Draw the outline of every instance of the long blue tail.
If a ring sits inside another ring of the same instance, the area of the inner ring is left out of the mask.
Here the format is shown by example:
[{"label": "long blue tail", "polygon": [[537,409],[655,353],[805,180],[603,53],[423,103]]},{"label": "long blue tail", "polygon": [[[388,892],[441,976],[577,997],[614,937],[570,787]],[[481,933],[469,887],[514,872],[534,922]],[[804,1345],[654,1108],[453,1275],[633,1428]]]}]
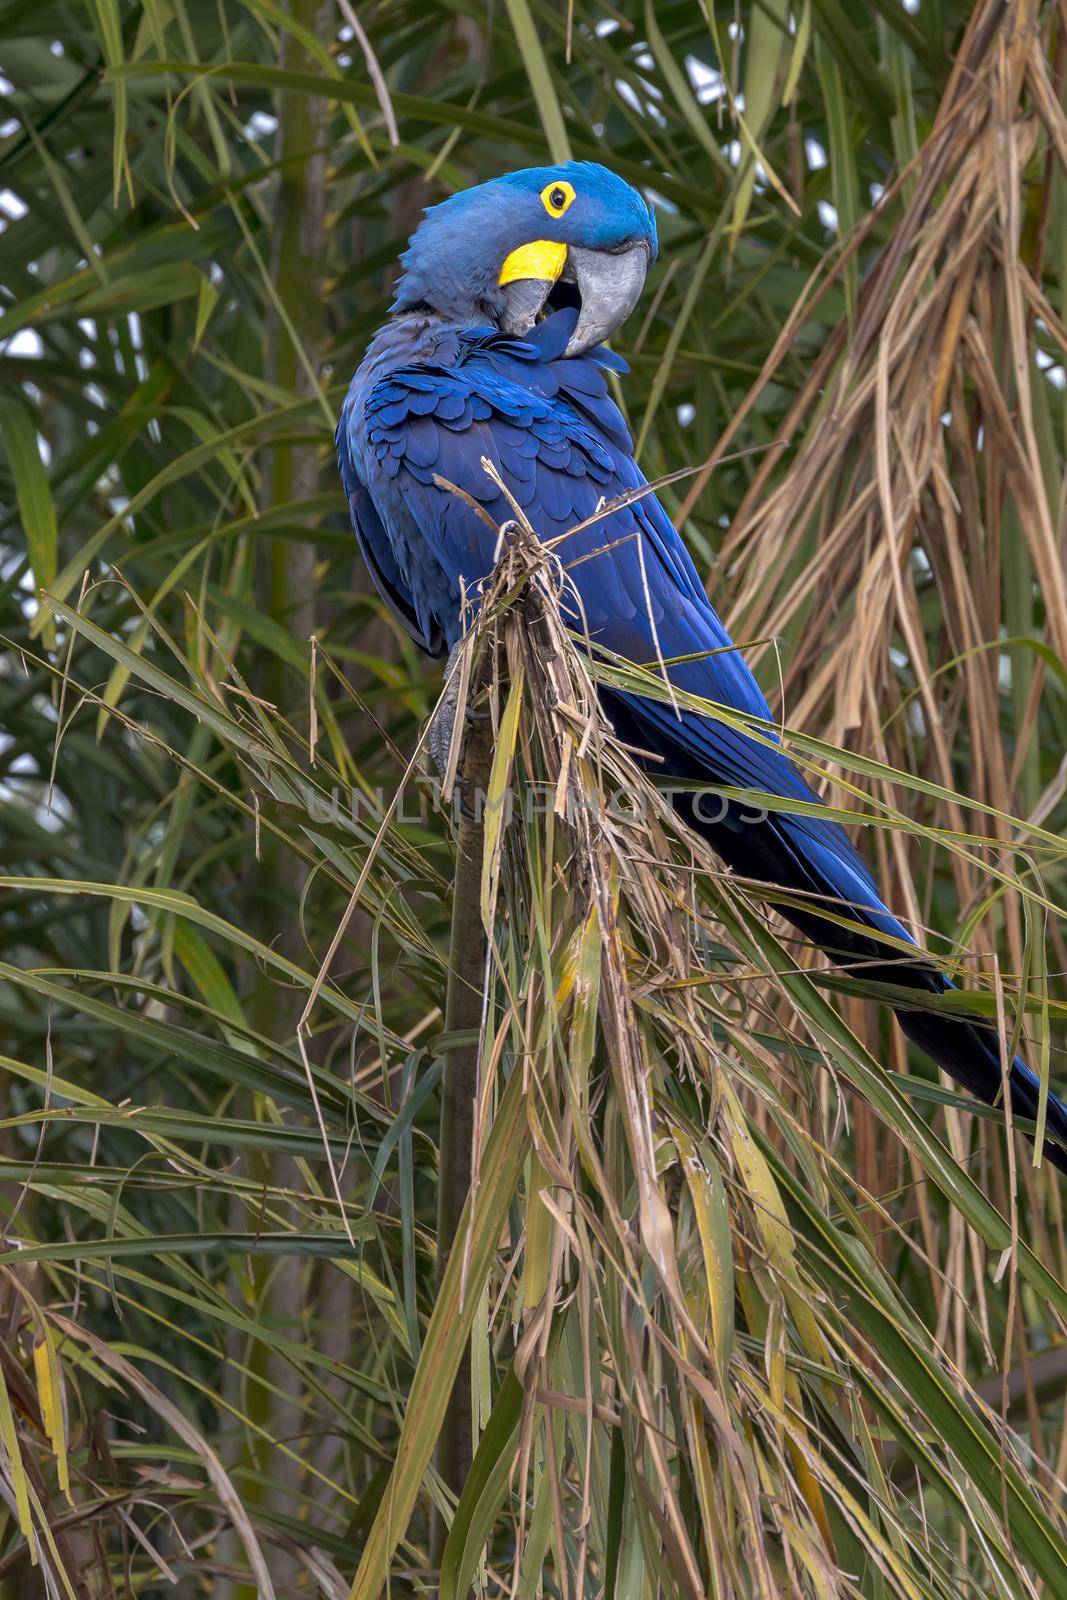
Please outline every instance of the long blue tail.
[{"label": "long blue tail", "polygon": [[[840,828],[819,819],[772,815],[756,825],[744,822],[741,808],[710,826],[692,814],[687,818],[734,870],[745,876],[801,895],[801,902],[781,905],[782,914],[836,963],[871,981],[934,996],[951,991],[952,983],[918,947],[915,961],[877,939],[878,933],[913,945],[910,935],[885,906],[867,869]],[[967,1091],[990,1106],[1002,1102],[1004,1085],[998,1034],[986,1020],[895,1003],[894,1012],[905,1034]],[[1036,1122],[1040,1096],[1039,1079],[1017,1054],[1008,1073],[1012,1113]],[[1067,1105],[1052,1092],[1047,1097],[1044,1154],[1060,1171],[1067,1172]],[[819,901],[839,906],[846,915],[871,929],[871,936],[842,927],[818,914]]]},{"label": "long blue tail", "polygon": [[[902,1030],[963,1088],[989,1106],[1000,1104],[1004,1088],[998,1032],[983,1018],[922,1008],[922,998],[944,994],[954,987],[883,903],[874,878],[842,828],[830,819],[809,814],[768,813],[711,795],[674,790],[674,807],[736,873],[769,887],[766,898],[834,962],[870,982],[916,993],[916,1007],[894,996],[891,1002]],[[715,725],[690,714],[677,719],[668,706],[602,689],[604,704],[621,736],[653,758],[642,757],[656,778],[754,787],[808,801],[818,799],[784,754],[737,744],[727,748]],[[1007,1073],[1013,1114],[1036,1122],[1040,1097],[1039,1080],[1018,1055]],[[1067,1173],[1067,1105],[1051,1092],[1047,1098],[1044,1153],[1058,1169]],[[819,910],[835,911],[860,927],[842,927]],[[915,950],[914,958],[882,940],[896,940]],[[774,887],[788,892],[791,900],[775,900]],[[751,772],[747,782],[737,774]]]}]

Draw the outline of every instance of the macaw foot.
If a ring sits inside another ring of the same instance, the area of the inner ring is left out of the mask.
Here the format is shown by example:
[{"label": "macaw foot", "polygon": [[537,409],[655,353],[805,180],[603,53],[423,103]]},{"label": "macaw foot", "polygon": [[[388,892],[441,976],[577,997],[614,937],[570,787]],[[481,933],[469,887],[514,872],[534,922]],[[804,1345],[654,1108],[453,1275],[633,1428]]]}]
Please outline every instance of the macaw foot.
[{"label": "macaw foot", "polygon": [[449,655],[445,676],[445,689],[429,724],[427,742],[431,757],[440,777],[444,780],[448,774],[454,736],[459,738],[460,744],[456,766],[457,771],[463,759],[463,745],[469,730],[483,727],[490,719],[490,711],[465,706],[461,726],[457,729],[456,724],[461,678],[458,663],[458,652],[462,647],[457,644]]},{"label": "macaw foot", "polygon": [[449,657],[449,667],[446,677],[445,691],[434,712],[429,725],[427,742],[431,757],[441,779],[446,778],[455,728],[459,689],[458,674],[453,674],[451,670],[455,652]]}]

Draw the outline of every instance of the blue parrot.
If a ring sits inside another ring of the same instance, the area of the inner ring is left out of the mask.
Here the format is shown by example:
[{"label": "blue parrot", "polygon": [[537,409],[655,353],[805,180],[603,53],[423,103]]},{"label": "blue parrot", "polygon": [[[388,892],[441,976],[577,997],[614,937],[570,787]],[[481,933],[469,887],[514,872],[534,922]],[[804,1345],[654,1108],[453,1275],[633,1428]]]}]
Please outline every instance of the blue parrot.
[{"label": "blue parrot", "polygon": [[[646,488],[623,417],[610,396],[605,373],[627,371],[624,361],[602,346],[634,310],[658,247],[654,212],[635,189],[598,163],[572,163],[517,171],[455,194],[427,211],[405,251],[391,318],[372,341],[344,402],[336,439],[341,478],[360,546],[381,597],[422,650],[439,657],[455,648],[494,564],[497,527],[515,514],[482,462],[490,462],[542,540],[568,539],[560,547],[575,634],[634,664],[662,663],[678,689],[771,721],[767,700],[714,610],[677,530],[652,492],[628,501],[577,533],[570,532],[615,498]],[[734,871],[766,887],[766,898],[835,962],[879,983],[916,992],[917,1006],[895,1003],[904,1032],[967,1090],[988,1104],[998,1103],[1003,1087],[998,1038],[988,1022],[928,1006],[952,985],[884,904],[872,875],[837,822],[812,815],[769,813],[754,825],[750,806],[722,802],[710,821],[690,790],[679,790],[674,805]],[[602,704],[620,737],[650,755],[649,770],[660,776],[756,791],[806,803],[818,798],[783,750],[715,719],[632,693],[601,687]],[[1017,1055],[1008,1073],[1013,1111],[1034,1121],[1039,1103],[1039,1080]],[[1048,1096],[1046,1155],[1067,1172],[1067,1106]],[[882,936],[917,951],[911,959]],[[832,909],[852,926],[819,914]]]}]

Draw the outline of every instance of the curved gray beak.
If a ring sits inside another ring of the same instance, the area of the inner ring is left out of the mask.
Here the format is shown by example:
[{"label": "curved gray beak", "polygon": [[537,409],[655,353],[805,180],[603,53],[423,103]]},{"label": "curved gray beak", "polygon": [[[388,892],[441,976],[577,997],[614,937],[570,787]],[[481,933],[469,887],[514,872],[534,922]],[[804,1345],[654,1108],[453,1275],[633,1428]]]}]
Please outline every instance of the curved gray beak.
[{"label": "curved gray beak", "polygon": [[[563,355],[575,356],[611,337],[631,314],[641,294],[649,263],[649,249],[643,241],[616,252],[599,251],[571,245],[559,281],[573,285],[580,302],[578,322]],[[504,290],[500,321],[503,331],[518,338],[528,333],[543,313],[556,283],[543,278],[513,280]]]},{"label": "curved gray beak", "polygon": [[645,243],[639,242],[620,252],[610,253],[570,246],[564,277],[572,276],[580,296],[580,311],[577,325],[564,353],[567,357],[579,354],[611,337],[632,313],[642,292],[649,263],[649,250]]}]

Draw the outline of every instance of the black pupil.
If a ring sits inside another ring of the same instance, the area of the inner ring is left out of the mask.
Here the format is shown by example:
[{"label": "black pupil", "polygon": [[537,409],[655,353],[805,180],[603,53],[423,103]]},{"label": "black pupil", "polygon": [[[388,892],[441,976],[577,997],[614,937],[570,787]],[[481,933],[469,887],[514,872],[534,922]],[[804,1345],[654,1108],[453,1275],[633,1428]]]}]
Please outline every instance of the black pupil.
[{"label": "black pupil", "polygon": [[551,202],[556,209],[562,209],[566,201],[566,194],[562,189],[557,188],[552,191],[550,198]]}]

